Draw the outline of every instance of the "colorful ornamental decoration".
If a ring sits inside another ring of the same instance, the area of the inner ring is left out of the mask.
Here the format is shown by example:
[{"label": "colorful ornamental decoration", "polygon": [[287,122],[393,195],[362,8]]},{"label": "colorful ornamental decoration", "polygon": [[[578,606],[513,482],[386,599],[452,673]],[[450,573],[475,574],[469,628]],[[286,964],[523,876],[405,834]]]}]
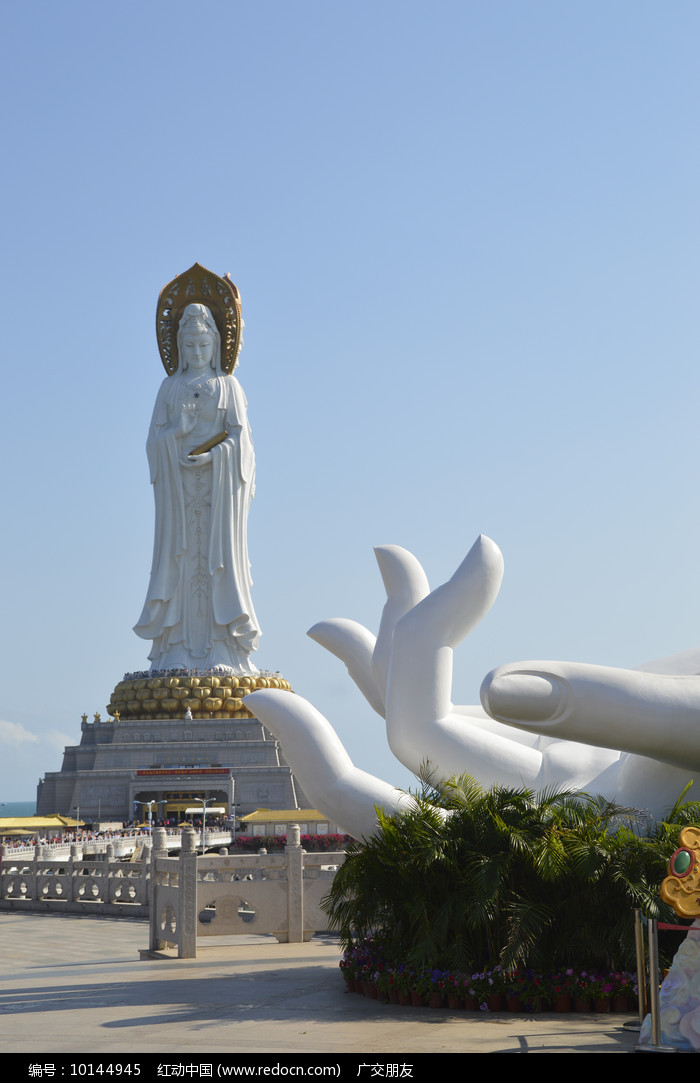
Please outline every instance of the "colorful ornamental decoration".
[{"label": "colorful ornamental decoration", "polygon": [[177,340],[177,332],[182,314],[186,306],[193,303],[203,304],[209,309],[215,322],[221,338],[221,369],[224,374],[230,375],[236,366],[242,343],[243,320],[241,314],[241,298],[238,290],[228,274],[222,278],[196,262],[189,270],[178,276],[165,286],[159,296],[156,315],[156,328],[159,352],[167,374],[172,375],[178,371],[179,363]]},{"label": "colorful ornamental decoration", "polygon": [[650,1014],[644,1021],[641,1029],[638,1048],[700,1052],[700,934],[700,835],[700,827],[688,826],[680,831],[678,848],[670,858],[668,868],[669,875],[661,882],[660,893],[662,899],[673,907],[678,917],[696,919],[674,957],[672,964],[659,990],[659,1017],[660,1045],[654,1045]]},{"label": "colorful ornamental decoration", "polygon": [[120,681],[112,694],[106,711],[118,721],[141,719],[182,719],[189,708],[194,721],[212,718],[223,719],[256,717],[245,707],[244,698],[248,693],[261,688],[276,688],[292,692],[290,683],[281,677],[200,674],[196,676],[179,676],[147,677]]},{"label": "colorful ornamental decoration", "polygon": [[684,827],[679,834],[679,847],[670,858],[668,867],[669,875],[663,881],[660,888],[660,893],[663,900],[672,906],[678,916],[685,918],[700,918],[700,827]]}]

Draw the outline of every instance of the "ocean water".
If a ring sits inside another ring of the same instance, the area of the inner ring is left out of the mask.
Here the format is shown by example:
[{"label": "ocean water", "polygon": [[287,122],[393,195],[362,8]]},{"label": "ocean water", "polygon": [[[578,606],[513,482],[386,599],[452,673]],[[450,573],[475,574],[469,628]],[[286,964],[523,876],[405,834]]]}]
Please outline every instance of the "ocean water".
[{"label": "ocean water", "polygon": [[34,800],[25,802],[0,802],[0,818],[11,817],[23,817],[36,815],[36,803]]}]

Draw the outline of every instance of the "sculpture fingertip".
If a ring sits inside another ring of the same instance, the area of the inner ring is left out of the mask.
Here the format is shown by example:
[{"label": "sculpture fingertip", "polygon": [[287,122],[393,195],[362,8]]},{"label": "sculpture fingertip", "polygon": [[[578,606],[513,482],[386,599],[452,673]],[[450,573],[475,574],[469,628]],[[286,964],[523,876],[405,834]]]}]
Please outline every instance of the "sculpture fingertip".
[{"label": "sculpture fingertip", "polygon": [[480,533],[477,538],[472,548],[474,550],[480,550],[484,555],[503,560],[502,554],[498,545],[486,534]]},{"label": "sculpture fingertip", "polygon": [[422,566],[416,557],[407,549],[394,545],[387,545],[374,547],[375,555],[387,595],[403,594],[409,592],[413,594],[417,593],[421,597],[428,593],[429,588],[427,577]]},{"label": "sculpture fingertip", "polygon": [[478,568],[487,573],[491,579],[500,583],[504,570],[504,559],[501,551],[497,544],[486,535],[480,534],[454,574],[453,579],[466,578],[475,573]]}]

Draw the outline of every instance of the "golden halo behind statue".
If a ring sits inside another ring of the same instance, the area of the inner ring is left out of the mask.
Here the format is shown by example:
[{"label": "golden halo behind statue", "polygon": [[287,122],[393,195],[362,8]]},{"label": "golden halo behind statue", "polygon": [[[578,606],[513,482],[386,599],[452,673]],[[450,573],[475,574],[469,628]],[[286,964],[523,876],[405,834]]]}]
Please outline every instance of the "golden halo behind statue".
[{"label": "golden halo behind statue", "polygon": [[229,376],[235,368],[242,343],[243,320],[241,314],[241,301],[239,291],[228,275],[222,278],[196,263],[189,270],[176,277],[162,289],[158,300],[156,316],[156,330],[160,355],[167,374],[174,375],[178,369],[177,332],[181,316],[186,306],[192,303],[201,303],[210,309],[221,338],[221,370]]}]

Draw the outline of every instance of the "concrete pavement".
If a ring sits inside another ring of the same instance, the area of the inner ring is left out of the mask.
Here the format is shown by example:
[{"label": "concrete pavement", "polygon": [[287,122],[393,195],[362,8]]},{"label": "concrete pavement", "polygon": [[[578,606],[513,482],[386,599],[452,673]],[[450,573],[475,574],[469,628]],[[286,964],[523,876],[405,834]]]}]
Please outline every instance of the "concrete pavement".
[{"label": "concrete pavement", "polygon": [[81,916],[1,912],[0,917],[0,964],[3,980],[0,995],[0,1047],[4,1053],[180,1054],[247,1053],[398,1053],[405,1059],[412,1053],[559,1053],[566,1052],[607,1053],[632,1052],[637,1035],[621,1028],[626,1015],[493,1015],[388,1005],[346,992],[338,967],[338,939],[324,934],[305,945],[279,945],[272,937],[256,936],[199,939],[197,960],[139,960],[138,951],[148,946],[147,922]]}]

